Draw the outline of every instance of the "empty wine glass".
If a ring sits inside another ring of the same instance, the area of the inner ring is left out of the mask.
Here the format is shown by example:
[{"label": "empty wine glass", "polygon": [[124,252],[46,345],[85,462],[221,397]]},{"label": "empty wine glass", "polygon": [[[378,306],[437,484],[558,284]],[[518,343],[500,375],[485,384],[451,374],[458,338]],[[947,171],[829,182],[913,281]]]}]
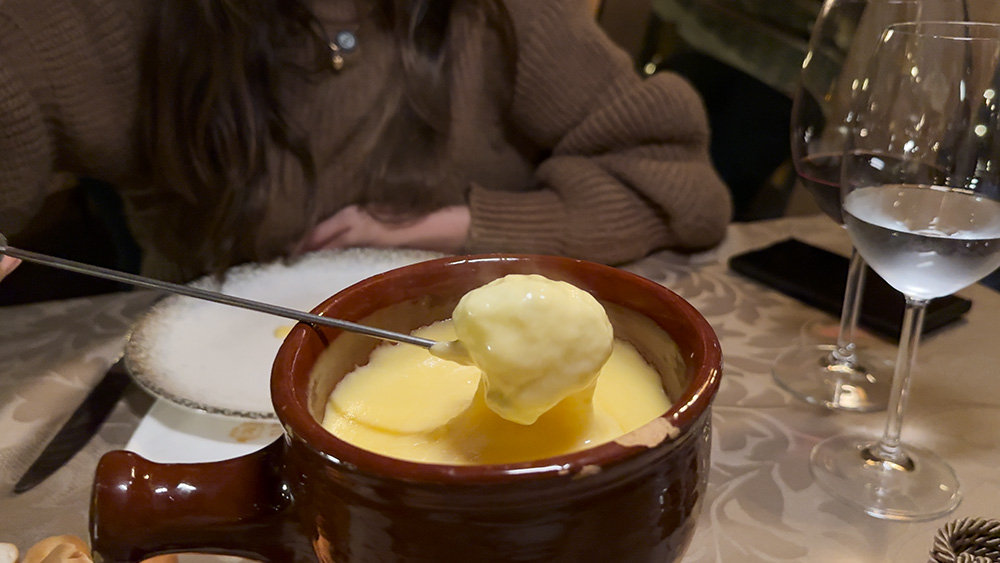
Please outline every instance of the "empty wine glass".
[{"label": "empty wine glass", "polygon": [[[918,0],[826,0],[814,27],[794,98],[791,120],[791,153],[800,181],[826,215],[842,225],[840,186],[841,159],[846,138],[846,123],[855,81],[864,73],[870,54],[885,27],[892,23],[918,20],[921,5]],[[836,343],[803,344],[778,356],[771,373],[779,385],[802,400],[832,409],[864,412],[885,409],[892,370],[890,361],[857,348],[855,338],[867,267],[858,253],[852,250]]]},{"label": "empty wine glass", "polygon": [[817,483],[831,494],[855,504],[876,517],[902,520],[936,518],[955,509],[961,497],[958,479],[949,465],[931,451],[901,442],[901,429],[926,305],[931,299],[953,293],[981,279],[1000,265],[1000,108],[1000,25],[983,23],[927,22],[890,25],[881,37],[864,78],[859,82],[841,173],[845,226],[858,252],[889,284],[903,293],[906,305],[885,430],[880,440],[865,436],[835,436],[820,443],[811,451],[810,466]]}]

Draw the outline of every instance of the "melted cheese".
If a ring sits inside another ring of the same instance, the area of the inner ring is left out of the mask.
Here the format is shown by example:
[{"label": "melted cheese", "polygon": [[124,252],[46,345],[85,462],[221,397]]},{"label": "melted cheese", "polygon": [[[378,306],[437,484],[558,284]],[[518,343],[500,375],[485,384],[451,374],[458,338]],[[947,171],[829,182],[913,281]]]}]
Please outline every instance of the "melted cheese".
[{"label": "melted cheese", "polygon": [[[534,460],[585,449],[614,439],[656,418],[670,407],[659,375],[647,364],[633,346],[621,340],[613,340],[613,350],[595,382],[581,392],[572,393],[539,416],[533,424],[525,425],[504,419],[488,406],[484,381],[477,367],[459,364],[436,357],[423,348],[406,345],[385,344],[376,349],[367,364],[349,373],[335,388],[328,401],[323,426],[341,439],[370,451],[411,461],[457,465],[507,463]],[[451,321],[442,321],[415,331],[416,335],[437,340],[452,340],[456,335]]]},{"label": "melted cheese", "polygon": [[602,305],[590,294],[566,282],[550,280],[540,275],[508,275],[469,292],[460,301],[452,314],[457,340],[431,349],[433,354],[478,366],[483,372],[484,401],[488,407],[505,419],[522,424],[532,424],[544,413],[566,398],[578,393],[590,394],[600,370],[612,352],[613,328]]}]

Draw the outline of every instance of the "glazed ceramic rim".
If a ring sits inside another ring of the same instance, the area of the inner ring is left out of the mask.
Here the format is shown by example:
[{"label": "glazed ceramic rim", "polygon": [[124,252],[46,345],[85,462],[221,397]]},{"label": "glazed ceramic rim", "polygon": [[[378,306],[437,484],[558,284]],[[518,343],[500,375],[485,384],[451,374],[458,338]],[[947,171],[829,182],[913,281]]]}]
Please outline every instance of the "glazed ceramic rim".
[{"label": "glazed ceramic rim", "polygon": [[[300,439],[333,463],[384,478],[420,482],[454,484],[501,482],[574,474],[586,466],[607,467],[641,455],[651,449],[645,446],[623,446],[613,441],[586,450],[528,462],[488,465],[448,465],[414,462],[387,457],[355,446],[330,434],[309,414],[310,367],[298,368],[296,364],[310,360],[300,357],[302,344],[308,339],[319,339],[313,328],[299,323],[286,338],[278,352],[272,371],[271,393],[278,418],[293,440]],[[720,382],[722,366],[722,352],[717,336],[705,318],[690,304],[668,288],[641,276],[611,266],[556,256],[517,254],[485,254],[447,257],[405,266],[379,274],[336,293],[313,310],[314,314],[323,314],[354,293],[371,291],[371,287],[410,277],[414,270],[427,272],[452,267],[468,268],[472,262],[524,262],[526,266],[537,265],[539,269],[572,267],[574,272],[590,279],[601,277],[634,286],[635,291],[628,294],[652,296],[676,317],[689,324],[696,334],[692,338],[696,345],[684,358],[692,382],[666,413],[645,426],[664,418],[681,432],[677,439],[683,440],[701,415],[708,413]],[[340,331],[323,327],[335,338]]]}]

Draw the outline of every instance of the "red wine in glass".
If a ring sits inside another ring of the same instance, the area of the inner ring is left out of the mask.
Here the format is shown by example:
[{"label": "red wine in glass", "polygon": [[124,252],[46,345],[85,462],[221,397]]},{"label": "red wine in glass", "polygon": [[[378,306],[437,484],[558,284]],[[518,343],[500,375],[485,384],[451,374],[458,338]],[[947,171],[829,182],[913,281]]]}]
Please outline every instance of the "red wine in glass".
[{"label": "red wine in glass", "polygon": [[805,156],[796,163],[796,170],[803,186],[811,195],[820,209],[824,213],[839,224],[843,224],[840,187],[840,175],[842,158],[842,154],[820,153]]}]

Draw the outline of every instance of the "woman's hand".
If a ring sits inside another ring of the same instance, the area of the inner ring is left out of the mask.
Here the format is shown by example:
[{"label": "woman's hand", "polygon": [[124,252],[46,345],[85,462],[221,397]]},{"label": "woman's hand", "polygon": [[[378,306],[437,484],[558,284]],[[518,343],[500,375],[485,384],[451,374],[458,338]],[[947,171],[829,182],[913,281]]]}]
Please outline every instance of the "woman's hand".
[{"label": "woman's hand", "polygon": [[306,235],[297,248],[299,252],[333,248],[358,247],[395,247],[424,249],[452,253],[458,252],[465,243],[470,223],[470,213],[467,206],[453,206],[440,209],[418,218],[398,223],[380,221],[358,206],[352,204],[321,222]]},{"label": "woman's hand", "polygon": [[21,263],[22,260],[5,255],[0,258],[0,282]]}]

